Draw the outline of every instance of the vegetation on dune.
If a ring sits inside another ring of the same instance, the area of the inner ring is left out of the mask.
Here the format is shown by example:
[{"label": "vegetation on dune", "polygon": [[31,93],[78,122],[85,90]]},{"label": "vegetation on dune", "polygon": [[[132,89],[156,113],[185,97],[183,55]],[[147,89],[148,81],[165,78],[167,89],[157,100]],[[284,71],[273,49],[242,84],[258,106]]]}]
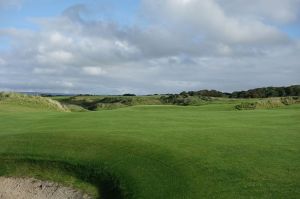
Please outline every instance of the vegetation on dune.
[{"label": "vegetation on dune", "polygon": [[89,111],[81,106],[73,104],[64,104],[63,106],[68,108],[71,112],[84,112]]},{"label": "vegetation on dune", "polygon": [[64,104],[67,106],[72,105],[74,105],[79,106],[86,110],[94,111],[121,108],[136,105],[157,105],[162,104],[159,98],[155,96],[133,96],[131,93],[130,95],[122,96],[86,96],[81,95],[69,97],[57,97],[53,98]]},{"label": "vegetation on dune", "polygon": [[298,97],[284,97],[280,98],[274,98],[262,99],[252,102],[243,102],[235,106],[236,109],[241,110],[248,110],[261,109],[265,109],[276,108],[288,105],[297,104],[295,103],[300,103],[300,98]]},{"label": "vegetation on dune", "polygon": [[10,104],[12,105],[25,107],[35,109],[40,109],[57,111],[61,111],[66,112],[64,111],[69,111],[67,107],[64,106],[57,101],[51,99],[38,96],[31,96],[23,94],[18,93],[6,92],[0,92],[0,104]]},{"label": "vegetation on dune", "polygon": [[252,110],[256,109],[257,102],[242,102],[242,103],[235,106],[236,109],[241,110]]},{"label": "vegetation on dune", "polygon": [[161,95],[145,96],[135,96],[131,94],[127,94],[123,96],[85,96],[81,95],[69,97],[57,97],[53,98],[67,106],[72,105],[80,106],[84,109],[94,111],[100,110],[104,110],[128,107],[128,106],[143,105],[171,105],[169,104],[186,106],[189,105],[194,105],[194,106],[207,104],[217,100],[217,99],[211,97],[197,96],[191,96],[185,95],[185,96],[177,94],[172,95],[172,94],[160,96]]},{"label": "vegetation on dune", "polygon": [[191,106],[199,106],[211,104],[224,104],[228,105],[232,104],[232,109],[244,110],[259,109],[266,109],[279,107],[292,104],[299,103],[299,97],[289,97],[261,99],[241,99],[223,98],[200,96],[194,96],[179,94],[171,94],[173,95],[155,96],[148,97],[142,96],[91,96],[75,96],[71,97],[55,98],[62,103],[72,111],[74,112],[91,111],[109,110],[121,108],[138,105],[168,105]]}]

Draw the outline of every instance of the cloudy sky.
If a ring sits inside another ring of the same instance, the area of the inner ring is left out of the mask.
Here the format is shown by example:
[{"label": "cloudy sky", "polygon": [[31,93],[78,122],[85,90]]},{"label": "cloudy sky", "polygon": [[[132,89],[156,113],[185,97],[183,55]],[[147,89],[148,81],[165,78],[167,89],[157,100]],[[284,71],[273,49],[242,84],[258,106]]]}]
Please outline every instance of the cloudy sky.
[{"label": "cloudy sky", "polygon": [[300,0],[152,0],[7,0],[0,0],[0,90],[53,92],[68,93],[86,93],[109,94],[135,93],[140,94],[178,92],[186,90],[215,89],[225,91],[241,90],[265,86],[282,86],[300,83]]}]

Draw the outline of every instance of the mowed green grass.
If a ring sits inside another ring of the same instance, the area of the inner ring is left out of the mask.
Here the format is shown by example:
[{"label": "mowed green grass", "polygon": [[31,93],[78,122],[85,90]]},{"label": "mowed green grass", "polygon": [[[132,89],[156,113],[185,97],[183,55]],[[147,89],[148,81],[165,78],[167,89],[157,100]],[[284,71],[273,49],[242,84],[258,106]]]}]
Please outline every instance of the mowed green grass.
[{"label": "mowed green grass", "polygon": [[[105,111],[76,113],[68,112],[55,112],[34,109],[17,109],[8,105],[0,107],[0,175],[31,175],[72,184],[92,192],[97,189],[93,186],[85,183],[96,177],[107,174],[117,181],[128,198],[147,199],[189,199],[212,198],[300,198],[300,105],[293,105],[282,108],[266,110],[238,111],[233,109],[233,104],[211,104],[213,105],[181,107],[177,106],[137,106]],[[72,176],[72,164],[77,175]],[[64,164],[70,166],[58,166]]]}]

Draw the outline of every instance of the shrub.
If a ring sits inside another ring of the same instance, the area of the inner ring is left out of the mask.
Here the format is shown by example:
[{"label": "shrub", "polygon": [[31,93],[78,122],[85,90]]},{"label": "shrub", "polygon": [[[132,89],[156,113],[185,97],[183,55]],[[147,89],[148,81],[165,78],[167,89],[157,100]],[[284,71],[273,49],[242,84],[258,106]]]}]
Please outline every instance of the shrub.
[{"label": "shrub", "polygon": [[289,105],[293,104],[298,103],[299,97],[284,97],[280,99],[283,104],[285,105]]},{"label": "shrub", "polygon": [[236,109],[241,110],[252,110],[256,109],[257,102],[252,103],[248,102],[243,102],[240,104],[235,106]]},{"label": "shrub", "polygon": [[161,102],[165,104],[184,105],[182,106],[193,105],[199,105],[207,103],[208,101],[212,101],[212,98],[203,96],[188,96],[176,94],[172,94],[167,96],[162,96],[160,99]]},{"label": "shrub", "polygon": [[241,110],[245,110],[262,109],[267,109],[280,107],[288,105],[291,105],[296,103],[300,103],[300,101],[299,97],[282,97],[280,98],[271,98],[260,100],[256,102],[243,102],[240,104],[235,106],[236,109]]}]

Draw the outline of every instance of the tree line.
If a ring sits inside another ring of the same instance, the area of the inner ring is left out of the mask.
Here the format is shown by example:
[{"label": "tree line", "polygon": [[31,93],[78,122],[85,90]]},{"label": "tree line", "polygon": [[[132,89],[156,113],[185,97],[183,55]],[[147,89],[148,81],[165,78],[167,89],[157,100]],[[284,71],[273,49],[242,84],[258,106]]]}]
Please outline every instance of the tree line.
[{"label": "tree line", "polygon": [[300,96],[300,85],[291,85],[293,86],[283,87],[268,87],[251,89],[246,91],[238,91],[231,93],[229,97],[234,98],[260,98],[277,97],[296,96]]},{"label": "tree line", "polygon": [[260,98],[277,97],[296,96],[300,96],[300,85],[291,85],[293,86],[283,87],[267,87],[251,89],[246,91],[235,91],[231,93],[223,92],[215,90],[210,90],[188,91],[184,91],[179,94],[169,94],[166,96],[168,96],[166,100],[174,100],[174,98],[185,98],[193,96],[206,97],[217,97],[238,98]]}]

